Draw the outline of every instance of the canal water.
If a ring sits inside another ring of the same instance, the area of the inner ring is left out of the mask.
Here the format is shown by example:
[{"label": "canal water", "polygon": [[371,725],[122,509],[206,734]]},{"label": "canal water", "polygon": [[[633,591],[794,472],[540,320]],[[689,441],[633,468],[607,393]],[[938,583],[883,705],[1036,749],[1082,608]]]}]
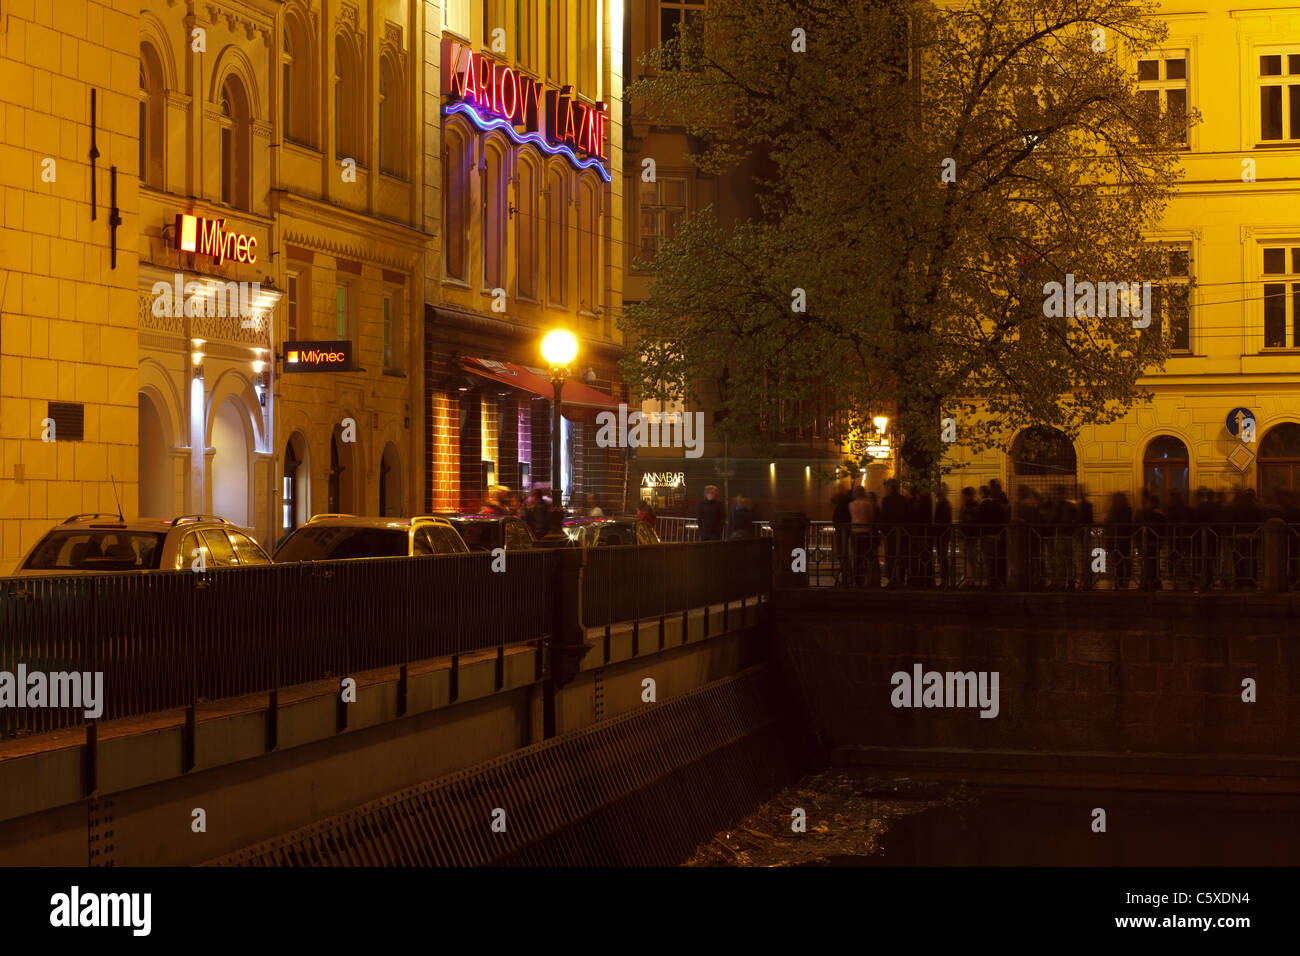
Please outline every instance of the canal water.
[{"label": "canal water", "polygon": [[[685,865],[690,866],[1188,866],[1293,866],[1300,861],[1300,803],[1294,795],[1265,796],[1086,790],[1037,787],[974,788],[958,784],[923,782],[905,777],[881,777],[830,767],[783,790],[736,825],[700,845]],[[1097,829],[1102,818],[1095,811],[1104,810],[1104,831]]]}]

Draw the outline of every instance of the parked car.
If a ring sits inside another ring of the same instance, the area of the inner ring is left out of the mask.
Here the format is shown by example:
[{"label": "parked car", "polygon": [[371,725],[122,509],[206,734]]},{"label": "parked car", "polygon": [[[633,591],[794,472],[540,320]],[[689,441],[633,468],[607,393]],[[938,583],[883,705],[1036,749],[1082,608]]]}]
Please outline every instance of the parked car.
[{"label": "parked car", "polygon": [[125,520],[117,514],[76,514],[47,532],[20,561],[15,575],[60,574],[181,569],[190,567],[200,551],[205,552],[206,567],[228,567],[271,564],[271,557],[249,535],[222,517],[209,515],[184,515],[171,520],[147,518]]},{"label": "parked car", "polygon": [[629,516],[616,517],[588,518],[574,518],[564,521],[564,531],[573,546],[587,547],[617,545],[648,545],[661,543],[659,537],[652,526],[646,521]]},{"label": "parked car", "polygon": [[323,514],[315,516],[288,536],[275,551],[275,563],[308,561],[462,553],[470,549],[447,517],[429,515],[406,518],[372,517],[334,514]]},{"label": "parked car", "polygon": [[524,521],[514,515],[473,514],[451,517],[451,521],[471,551],[490,551],[496,548],[503,548],[508,551],[534,549],[538,546],[530,530]]}]

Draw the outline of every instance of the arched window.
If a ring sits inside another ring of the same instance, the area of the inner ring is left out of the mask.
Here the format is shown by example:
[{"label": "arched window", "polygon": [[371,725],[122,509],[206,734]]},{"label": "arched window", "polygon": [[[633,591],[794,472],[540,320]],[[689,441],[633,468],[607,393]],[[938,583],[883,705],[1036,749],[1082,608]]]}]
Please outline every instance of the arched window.
[{"label": "arched window", "polygon": [[515,220],[517,265],[517,297],[533,300],[538,299],[538,236],[539,220],[537,216],[539,187],[536,166],[521,157],[518,166],[518,179]]},{"label": "arched window", "polygon": [[1167,503],[1169,492],[1176,491],[1186,495],[1189,489],[1189,455],[1185,444],[1175,436],[1162,435],[1152,440],[1147,446],[1143,460],[1144,471],[1143,484],[1150,492],[1158,497],[1162,504]]},{"label": "arched window", "polygon": [[352,158],[360,165],[364,165],[364,142],[365,128],[362,93],[362,76],[354,46],[344,34],[338,34],[335,41],[335,62],[334,89],[336,157],[341,158]]},{"label": "arched window", "polygon": [[466,253],[468,227],[470,152],[467,139],[455,127],[449,127],[445,130],[444,193],[445,211],[443,240],[446,251],[446,277],[462,280],[467,280]]},{"label": "arched window", "polygon": [[598,277],[600,264],[600,229],[597,194],[590,177],[584,177],[579,186],[578,282],[580,311],[594,313],[600,302]]},{"label": "arched window", "polygon": [[504,286],[504,276],[505,212],[503,200],[505,189],[503,177],[503,157],[499,147],[489,142],[484,149],[482,184],[482,200],[483,282],[486,289],[496,289]]},{"label": "arched window", "polygon": [[1018,490],[1022,485],[1044,494],[1059,487],[1069,496],[1076,494],[1077,461],[1073,444],[1063,432],[1050,426],[1035,426],[1021,431],[1016,437],[1011,447],[1012,483]]},{"label": "arched window", "polygon": [[250,109],[243,85],[237,77],[231,76],[222,84],[220,104],[221,202],[244,210],[251,208],[250,169],[251,165],[251,134]]},{"label": "arched window", "polygon": [[164,188],[165,96],[162,65],[157,53],[150,44],[142,44],[140,48],[139,93],[139,169],[141,181],[147,185],[156,188]]},{"label": "arched window", "polygon": [[282,86],[281,95],[282,117],[282,133],[285,138],[309,146],[314,145],[312,100],[311,93],[312,63],[310,40],[311,33],[297,14],[292,12],[286,14],[282,38],[281,67]]},{"label": "arched window", "polygon": [[396,177],[404,177],[406,169],[405,110],[404,89],[399,68],[389,55],[380,60],[379,95],[379,149],[380,167],[382,171]]},{"label": "arched window", "polygon": [[548,281],[547,295],[551,303],[563,306],[566,302],[567,258],[566,254],[568,219],[563,176],[553,169],[548,176],[546,203],[547,245],[546,249]]},{"label": "arched window", "polygon": [[1277,500],[1282,497],[1300,491],[1300,424],[1284,423],[1273,427],[1263,436],[1259,446],[1258,473],[1258,495],[1266,500]]}]

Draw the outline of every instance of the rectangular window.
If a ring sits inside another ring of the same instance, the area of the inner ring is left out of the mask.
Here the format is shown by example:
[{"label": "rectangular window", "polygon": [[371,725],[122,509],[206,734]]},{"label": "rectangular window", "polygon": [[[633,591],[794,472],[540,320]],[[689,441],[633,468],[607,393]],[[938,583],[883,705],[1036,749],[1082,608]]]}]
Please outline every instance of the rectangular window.
[{"label": "rectangular window", "polygon": [[302,334],[300,315],[299,295],[300,277],[299,273],[289,272],[287,276],[286,303],[286,319],[287,339],[291,341],[298,341],[306,338]]},{"label": "rectangular window", "polygon": [[383,318],[383,358],[385,371],[400,371],[403,367],[404,343],[404,303],[402,291],[399,287],[385,287],[382,300]]},{"label": "rectangular window", "polygon": [[516,58],[519,65],[529,72],[536,72],[536,44],[535,40],[536,6],[537,0],[513,0],[515,7],[515,42]]},{"label": "rectangular window", "polygon": [[596,65],[599,60],[600,52],[597,47],[596,10],[596,0],[576,0],[578,7],[577,12],[578,26],[578,92],[594,97],[596,90]]},{"label": "rectangular window", "polygon": [[1260,125],[1260,142],[1277,143],[1300,140],[1300,54],[1266,54],[1259,57]]},{"label": "rectangular window", "polygon": [[567,0],[547,0],[547,60],[546,64],[547,76],[557,83],[562,82],[567,76],[568,29]]},{"label": "rectangular window", "polygon": [[335,304],[336,334],[336,340],[345,340],[349,338],[350,326],[350,310],[352,305],[349,284],[340,282],[336,286]]},{"label": "rectangular window", "polygon": [[1289,246],[1277,246],[1263,249],[1263,271],[1264,345],[1265,349],[1280,348],[1300,348],[1300,244]]},{"label": "rectangular window", "polygon": [[1190,352],[1191,263],[1190,246],[1182,245],[1169,245],[1165,250],[1167,267],[1164,274],[1168,277],[1152,285],[1152,327],[1160,334],[1167,334],[1170,347],[1174,352]]},{"label": "rectangular window", "polygon": [[660,0],[660,31],[659,40],[660,46],[673,41],[674,48],[664,54],[662,64],[665,69],[679,69],[685,62],[686,69],[690,68],[689,60],[677,42],[683,26],[692,22],[704,8],[706,0]]},{"label": "rectangular window", "polygon": [[1186,147],[1188,143],[1186,121],[1189,99],[1189,79],[1187,51],[1179,51],[1162,58],[1138,60],[1138,94],[1141,101],[1164,115],[1170,116],[1172,122],[1183,130],[1179,141]]},{"label": "rectangular window", "polygon": [[682,179],[661,179],[653,183],[640,182],[639,195],[639,254],[642,259],[649,260],[657,254],[661,240],[674,237],[686,215],[686,181]]}]

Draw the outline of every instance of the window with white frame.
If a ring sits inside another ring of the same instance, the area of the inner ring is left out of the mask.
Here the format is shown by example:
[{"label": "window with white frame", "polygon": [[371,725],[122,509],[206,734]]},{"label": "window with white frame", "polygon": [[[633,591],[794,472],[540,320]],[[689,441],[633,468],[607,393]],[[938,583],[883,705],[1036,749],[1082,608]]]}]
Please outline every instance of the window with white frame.
[{"label": "window with white frame", "polygon": [[1263,144],[1300,140],[1300,51],[1259,54],[1260,128],[1259,139]]},{"label": "window with white frame", "polygon": [[1191,288],[1191,247],[1185,244],[1169,244],[1161,247],[1166,266],[1163,274],[1167,277],[1152,284],[1151,327],[1158,334],[1166,335],[1172,352],[1190,352]]},{"label": "window with white frame", "polygon": [[1188,141],[1187,137],[1186,118],[1188,110],[1189,82],[1188,57],[1186,51],[1178,51],[1159,57],[1138,60],[1138,97],[1160,115],[1169,115],[1175,125],[1182,129],[1181,143],[1185,146]]},{"label": "window with white frame", "polygon": [[1262,249],[1264,332],[1264,349],[1300,347],[1300,243],[1271,245]]},{"label": "window with white frame", "polygon": [[686,214],[686,181],[682,179],[661,178],[654,182],[641,182],[639,192],[639,253],[641,258],[648,260],[656,256],[661,241],[675,236]]}]

